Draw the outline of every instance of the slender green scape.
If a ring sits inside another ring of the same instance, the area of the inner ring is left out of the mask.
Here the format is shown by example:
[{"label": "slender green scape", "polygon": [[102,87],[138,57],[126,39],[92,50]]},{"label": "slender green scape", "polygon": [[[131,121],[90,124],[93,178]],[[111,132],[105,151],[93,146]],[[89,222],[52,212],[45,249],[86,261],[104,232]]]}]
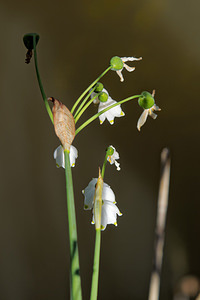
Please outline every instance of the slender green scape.
[{"label": "slender green scape", "polygon": [[44,90],[41,80],[39,72],[37,59],[36,42],[36,37],[34,34],[33,38],[33,42],[34,58],[35,66],[38,82],[42,96],[42,97],[44,101],[47,112],[52,122],[53,123],[54,123],[53,119],[53,115],[49,104],[45,93]]},{"label": "slender green scape", "polygon": [[[80,280],[79,262],[78,247],[77,236],[76,221],[74,201],[73,186],[71,168],[69,160],[69,153],[65,150],[65,162],[66,166],[65,170],[66,180],[67,207],[68,211],[69,235],[70,251],[70,293],[71,300],[82,300],[81,279]],[[37,60],[36,43],[36,38],[34,34],[33,39],[34,58],[36,71],[38,82],[44,103],[52,123],[54,123],[53,119],[53,115],[46,96],[44,90],[41,80],[39,72]]]},{"label": "slender green scape", "polygon": [[69,156],[69,151],[65,150],[64,152],[65,156],[65,164],[66,186],[67,201],[68,217],[69,234],[70,248],[70,267],[71,273],[70,271],[71,295],[71,299],[76,300],[82,300],[81,283],[79,261],[78,247],[77,236],[76,220],[75,209],[74,199],[73,184],[72,175]]}]

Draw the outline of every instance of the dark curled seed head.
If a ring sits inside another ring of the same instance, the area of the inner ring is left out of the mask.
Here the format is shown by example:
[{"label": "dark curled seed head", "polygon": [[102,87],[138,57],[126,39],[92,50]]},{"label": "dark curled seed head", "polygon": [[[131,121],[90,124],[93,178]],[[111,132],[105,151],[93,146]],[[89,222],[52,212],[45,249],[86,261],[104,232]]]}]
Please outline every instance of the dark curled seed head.
[{"label": "dark curled seed head", "polygon": [[25,63],[28,64],[29,64],[32,57],[32,50],[28,50],[26,54],[26,56]]}]

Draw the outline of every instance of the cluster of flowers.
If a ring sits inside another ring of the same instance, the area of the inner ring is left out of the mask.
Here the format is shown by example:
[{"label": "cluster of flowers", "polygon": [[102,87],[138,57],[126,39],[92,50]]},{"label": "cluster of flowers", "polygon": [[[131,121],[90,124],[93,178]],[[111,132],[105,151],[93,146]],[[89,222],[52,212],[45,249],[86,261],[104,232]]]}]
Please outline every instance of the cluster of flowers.
[{"label": "cluster of flowers", "polygon": [[[108,184],[103,183],[102,198],[102,206],[101,225],[101,229],[104,230],[108,224],[113,224],[117,227],[117,215],[121,216],[122,215],[116,205],[114,193]],[[138,100],[138,103],[144,110],[139,119],[137,123],[137,127],[139,131],[146,121],[149,114],[155,120],[157,116],[153,111],[157,111],[161,109],[156,105],[154,99],[155,91],[153,91],[152,95],[148,92],[142,92]],[[94,104],[98,104],[98,113],[108,108],[112,105],[117,103],[117,101],[113,100],[106,89],[104,87],[102,83],[97,83],[95,89],[91,90],[91,94],[90,96]],[[125,62],[130,61],[135,61],[140,60],[143,58],[127,57],[113,57],[111,60],[111,65],[114,65],[113,70],[119,75],[121,83],[125,80],[122,75],[122,71],[125,67],[125,69],[130,72],[134,71],[136,69],[128,66]],[[83,192],[84,196],[84,209],[89,210],[93,209],[93,216],[92,223],[95,224],[94,215],[94,207],[95,187],[97,183],[97,178],[93,178]],[[121,105],[116,105],[100,115],[99,114],[100,125],[107,119],[111,125],[114,124],[114,117],[121,117],[125,115],[121,108]],[[59,146],[54,153],[54,158],[56,161],[56,166],[65,168],[65,161],[64,150],[62,146]],[[119,159],[119,154],[113,146],[108,146],[113,149],[112,154],[107,156],[107,160],[112,164],[116,165],[117,170],[120,170],[119,162],[116,160]],[[71,167],[74,167],[76,159],[78,156],[78,152],[76,148],[71,145],[70,148],[70,161]]]},{"label": "cluster of flowers", "polygon": [[[117,215],[121,216],[122,214],[116,205],[115,197],[114,193],[108,184],[104,182],[103,184],[102,201],[101,227],[101,230],[105,230],[106,226],[109,224],[113,224],[117,227]],[[92,224],[95,224],[94,217],[94,211],[93,207],[94,205],[94,201],[95,187],[97,182],[97,178],[93,178],[88,185],[82,192],[84,195],[84,209],[89,210],[93,209]],[[59,146],[54,153],[54,157],[56,161],[56,166],[65,168],[65,161],[63,147]],[[113,154],[108,156],[107,160],[111,165],[114,164],[119,172],[120,169],[120,165],[118,161],[119,157],[119,154],[113,146],[108,146],[113,149]],[[78,156],[78,152],[76,148],[71,145],[70,152],[70,163],[73,168],[75,165],[75,161]]]}]

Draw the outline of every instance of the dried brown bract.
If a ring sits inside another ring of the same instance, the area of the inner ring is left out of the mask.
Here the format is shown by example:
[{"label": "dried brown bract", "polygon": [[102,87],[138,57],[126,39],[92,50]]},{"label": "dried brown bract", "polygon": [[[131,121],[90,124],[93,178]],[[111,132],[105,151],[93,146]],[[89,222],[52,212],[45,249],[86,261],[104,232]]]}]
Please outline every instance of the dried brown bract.
[{"label": "dried brown bract", "polygon": [[56,134],[60,140],[64,148],[64,150],[66,149],[69,151],[75,136],[75,123],[73,115],[71,113],[64,104],[63,104],[58,100],[52,97],[47,99],[49,100],[47,101],[52,101],[53,103],[53,110],[52,108],[54,122],[54,126]]}]

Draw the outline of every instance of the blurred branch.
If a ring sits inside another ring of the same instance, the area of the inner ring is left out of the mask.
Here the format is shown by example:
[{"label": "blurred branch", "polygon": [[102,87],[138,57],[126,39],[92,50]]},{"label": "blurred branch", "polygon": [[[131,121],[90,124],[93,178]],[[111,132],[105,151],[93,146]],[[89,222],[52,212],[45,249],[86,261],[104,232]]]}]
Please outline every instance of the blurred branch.
[{"label": "blurred branch", "polygon": [[160,285],[160,281],[162,265],[163,254],[163,250],[165,234],[165,229],[167,212],[168,204],[169,186],[170,176],[170,156],[169,149],[164,148],[161,153],[161,171],[159,191],[158,200],[157,217],[155,235],[155,245],[154,254],[153,267],[150,281],[149,294],[148,300],[159,300]]}]

